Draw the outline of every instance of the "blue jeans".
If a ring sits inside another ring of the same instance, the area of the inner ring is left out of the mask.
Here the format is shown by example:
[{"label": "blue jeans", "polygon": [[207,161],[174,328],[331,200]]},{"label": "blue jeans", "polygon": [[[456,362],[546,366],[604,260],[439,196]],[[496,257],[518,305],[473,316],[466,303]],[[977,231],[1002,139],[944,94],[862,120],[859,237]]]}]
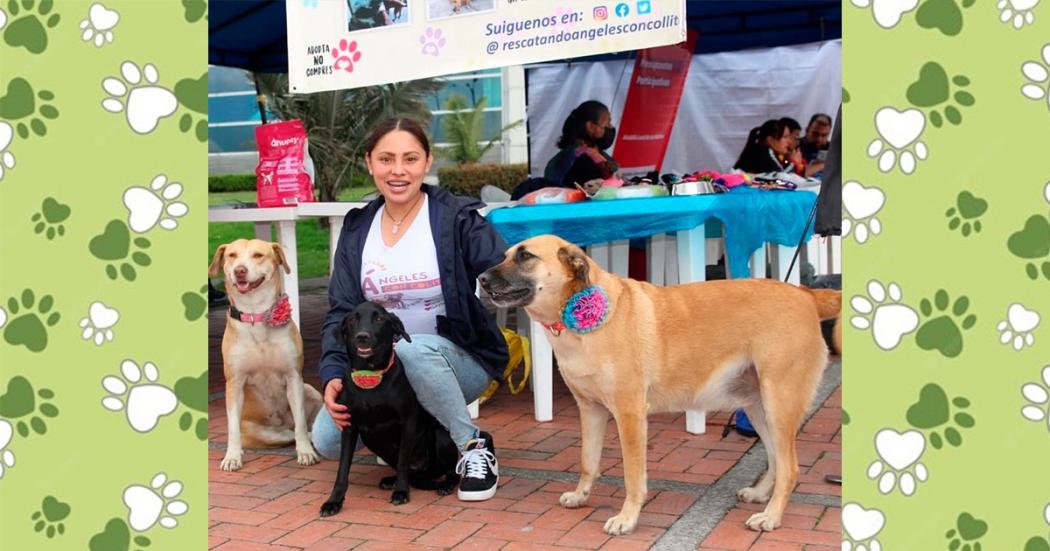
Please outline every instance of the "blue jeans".
[{"label": "blue jeans", "polygon": [[[478,429],[470,418],[466,405],[475,400],[489,385],[491,378],[485,369],[468,353],[450,341],[438,335],[421,334],[412,336],[412,343],[403,340],[397,343],[396,352],[404,367],[410,383],[421,405],[448,430],[453,441],[461,450],[465,450],[467,443],[478,435]],[[321,408],[313,424],[311,437],[314,447],[323,457],[335,460],[340,456],[341,432],[332,419],[326,408]],[[358,449],[362,446],[359,439]]]}]

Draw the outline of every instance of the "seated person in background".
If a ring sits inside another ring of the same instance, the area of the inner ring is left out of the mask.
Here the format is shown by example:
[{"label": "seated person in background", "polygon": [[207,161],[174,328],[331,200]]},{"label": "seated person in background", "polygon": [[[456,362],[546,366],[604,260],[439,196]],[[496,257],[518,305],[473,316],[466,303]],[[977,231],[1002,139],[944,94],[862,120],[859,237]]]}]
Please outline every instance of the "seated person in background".
[{"label": "seated person in background", "polygon": [[820,151],[827,151],[829,144],[829,136],[832,130],[832,120],[829,115],[822,113],[817,113],[811,118],[805,132],[805,136],[801,142],[800,147],[803,158],[808,164],[818,159],[818,155]]},{"label": "seated person in background", "polygon": [[788,172],[794,172],[799,175],[805,175],[806,166],[806,162],[799,151],[801,127],[799,123],[794,119],[789,117],[782,117],[780,120],[786,127],[791,137],[791,141],[787,154],[779,158],[781,164],[785,166]]},{"label": "seated person in background", "polygon": [[559,152],[550,159],[545,168],[544,178],[562,187],[574,188],[577,183],[582,185],[589,180],[611,178],[619,169],[619,165],[605,150],[613,145],[615,138],[615,129],[612,125],[610,111],[603,103],[591,100],[582,103],[570,113],[564,124],[557,145]]},{"label": "seated person in background", "polygon": [[771,119],[750,131],[747,141],[740,155],[733,168],[752,173],[777,172],[793,170],[786,162],[782,161],[790,152],[793,141],[790,130],[783,120]]}]

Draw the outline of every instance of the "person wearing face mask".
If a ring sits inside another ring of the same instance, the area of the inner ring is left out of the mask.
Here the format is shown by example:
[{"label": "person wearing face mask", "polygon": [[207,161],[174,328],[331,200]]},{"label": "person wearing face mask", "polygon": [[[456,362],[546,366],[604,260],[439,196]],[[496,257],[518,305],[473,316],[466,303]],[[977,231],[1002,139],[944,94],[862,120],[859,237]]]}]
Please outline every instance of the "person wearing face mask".
[{"label": "person wearing face mask", "polygon": [[611,115],[609,109],[601,102],[590,100],[582,103],[572,111],[564,122],[561,135],[557,143],[559,150],[546,165],[544,178],[563,187],[573,187],[577,184],[581,185],[590,180],[610,178],[619,170],[619,165],[606,151],[615,141],[615,128],[611,123]]}]

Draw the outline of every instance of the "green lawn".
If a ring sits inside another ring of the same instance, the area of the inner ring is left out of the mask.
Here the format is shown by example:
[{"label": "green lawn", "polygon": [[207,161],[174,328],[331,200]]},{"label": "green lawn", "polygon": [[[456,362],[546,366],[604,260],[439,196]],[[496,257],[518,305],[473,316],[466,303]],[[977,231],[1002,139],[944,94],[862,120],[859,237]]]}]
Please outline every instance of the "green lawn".
[{"label": "green lawn", "polygon": [[[318,220],[302,220],[297,222],[296,229],[299,275],[300,279],[319,277],[328,275],[328,229],[320,227]],[[209,239],[208,262],[210,262],[218,246],[240,238],[254,238],[254,224],[247,222],[241,223],[209,223]],[[247,192],[209,193],[209,207],[237,201],[253,203],[256,199],[256,192]],[[352,190],[345,191],[339,195],[339,201],[358,201],[361,197],[375,191],[374,187],[359,187]],[[270,238],[276,242],[276,234]]]}]

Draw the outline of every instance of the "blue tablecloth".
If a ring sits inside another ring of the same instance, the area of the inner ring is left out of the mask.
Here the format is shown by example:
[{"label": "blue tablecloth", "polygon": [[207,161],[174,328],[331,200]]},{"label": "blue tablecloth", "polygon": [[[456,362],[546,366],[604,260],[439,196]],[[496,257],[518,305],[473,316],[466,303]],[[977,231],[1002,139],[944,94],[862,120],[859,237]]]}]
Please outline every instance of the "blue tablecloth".
[{"label": "blue tablecloth", "polygon": [[[750,255],[766,242],[789,246],[796,246],[817,196],[810,191],[767,191],[741,186],[725,194],[596,201],[566,204],[519,206],[494,209],[486,216],[496,227],[509,245],[541,234],[553,234],[581,246],[691,229],[711,218],[719,219],[725,225],[725,243],[732,277],[750,277],[749,263]],[[812,227],[806,229],[806,240],[812,236]]]}]

